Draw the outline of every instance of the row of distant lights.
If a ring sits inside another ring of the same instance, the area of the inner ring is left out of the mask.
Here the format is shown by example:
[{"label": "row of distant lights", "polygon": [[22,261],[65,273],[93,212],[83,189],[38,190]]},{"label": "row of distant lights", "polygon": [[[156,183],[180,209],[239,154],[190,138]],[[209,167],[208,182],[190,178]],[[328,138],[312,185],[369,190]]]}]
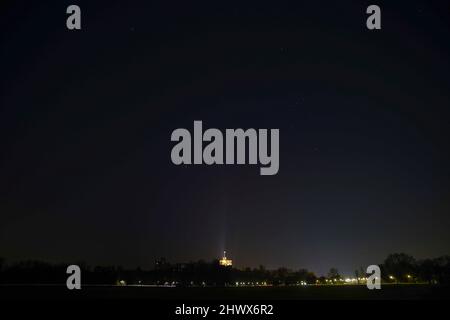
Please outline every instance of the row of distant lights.
[{"label": "row of distant lights", "polygon": [[[363,277],[361,278],[356,278],[334,279],[325,279],[326,283],[338,283],[336,282],[354,283],[360,281],[367,281],[367,278]],[[265,282],[237,282],[236,281],[235,286],[265,286],[268,284]],[[171,283],[167,282],[164,283],[165,286],[173,286],[178,284],[179,283],[175,281]],[[303,281],[295,283],[298,285],[306,286],[308,284],[304,281]],[[126,285],[126,282],[124,280],[120,280],[118,285]],[[393,276],[391,275],[390,274],[389,279],[393,280],[397,279]],[[413,278],[409,274],[405,276],[409,279]],[[204,287],[207,284],[204,282],[201,283]],[[320,283],[320,281],[316,279],[316,283]],[[195,284],[191,281],[191,285]],[[141,284],[141,281],[139,281],[139,284]],[[374,278],[377,279],[377,277]]]},{"label": "row of distant lights", "polygon": [[[338,282],[353,283],[360,281],[367,281],[367,278],[363,277],[361,278],[350,278],[340,279],[336,279],[330,280],[332,279],[326,279],[325,281],[328,283]],[[393,280],[397,279],[392,275],[391,276],[390,274],[389,279]],[[408,274],[409,275],[406,275],[407,278],[411,280],[412,276]],[[316,280],[316,283],[319,283],[319,280]],[[375,279],[378,279],[376,276]]]},{"label": "row of distant lights", "polygon": [[[389,279],[393,280],[397,279],[393,276],[391,275],[390,274]],[[409,279],[410,279],[413,277],[409,274],[408,274],[405,276]]]},{"label": "row of distant lights", "polygon": [[[367,281],[367,278],[363,277],[364,278],[354,278],[336,279],[326,279],[325,281],[328,283],[344,282],[347,283],[354,283],[360,281]],[[318,283],[321,281],[317,280],[316,279],[316,283]]]},{"label": "row of distant lights", "polygon": [[265,282],[237,282],[236,281],[235,286],[265,286],[268,284]]}]

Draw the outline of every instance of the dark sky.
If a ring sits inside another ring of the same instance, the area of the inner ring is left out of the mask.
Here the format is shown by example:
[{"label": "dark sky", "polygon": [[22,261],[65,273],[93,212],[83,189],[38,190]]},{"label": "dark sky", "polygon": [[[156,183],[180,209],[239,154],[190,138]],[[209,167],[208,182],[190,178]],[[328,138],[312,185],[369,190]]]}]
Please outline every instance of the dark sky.
[{"label": "dark sky", "polygon": [[[90,264],[114,264],[151,268],[156,257],[165,256],[170,262],[217,258],[225,247],[237,266],[304,267],[321,274],[335,266],[344,274],[352,274],[357,267],[381,262],[388,253],[405,252],[421,258],[450,254],[450,156],[448,138],[450,134],[450,5],[448,1],[295,1],[288,5],[276,2],[247,4],[213,0],[206,3],[130,1],[1,1],[0,44],[0,255],[10,260],[30,258],[59,262],[84,260]],[[259,176],[259,166],[174,166],[170,159],[172,131],[177,128],[193,128],[193,120],[202,120],[205,128],[280,128],[280,172],[273,176]],[[370,31],[365,27],[367,5],[377,3],[382,9],[382,30]],[[78,3],[82,11],[82,31],[66,30],[66,6]]]}]

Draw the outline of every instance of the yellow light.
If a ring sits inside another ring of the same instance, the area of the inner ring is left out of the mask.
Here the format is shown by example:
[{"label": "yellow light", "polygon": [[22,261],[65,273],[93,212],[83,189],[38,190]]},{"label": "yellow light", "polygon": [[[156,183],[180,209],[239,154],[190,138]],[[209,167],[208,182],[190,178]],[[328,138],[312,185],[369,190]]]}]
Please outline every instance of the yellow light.
[{"label": "yellow light", "polygon": [[231,259],[227,259],[225,250],[224,253],[223,257],[219,260],[219,264],[222,266],[227,266],[225,267],[232,266],[232,261]]}]

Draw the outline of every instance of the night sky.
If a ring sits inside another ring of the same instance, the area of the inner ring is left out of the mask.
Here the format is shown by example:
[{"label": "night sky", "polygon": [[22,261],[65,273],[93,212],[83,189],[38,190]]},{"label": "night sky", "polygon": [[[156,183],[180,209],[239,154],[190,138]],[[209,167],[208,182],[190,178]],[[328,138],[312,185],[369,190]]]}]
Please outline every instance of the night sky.
[{"label": "night sky", "polygon": [[[203,3],[132,1],[2,1],[0,20],[0,255],[8,260],[37,259],[54,262],[84,261],[88,263],[151,268],[158,256],[173,262],[218,258],[225,248],[237,266],[308,268],[320,275],[335,266],[344,274],[352,274],[357,267],[381,262],[389,253],[406,252],[422,259],[450,253],[450,156],[448,138],[450,134],[450,2],[444,1],[298,1],[286,5],[278,2],[247,4],[216,0]],[[193,130],[193,120],[202,120],[204,128],[280,128],[280,170],[276,176],[260,176],[259,165],[174,166],[170,160],[172,131],[178,128]],[[66,30],[66,7],[77,3],[82,9],[82,31]],[[371,31],[366,28],[366,7],[377,3],[382,9],[382,30]]]}]

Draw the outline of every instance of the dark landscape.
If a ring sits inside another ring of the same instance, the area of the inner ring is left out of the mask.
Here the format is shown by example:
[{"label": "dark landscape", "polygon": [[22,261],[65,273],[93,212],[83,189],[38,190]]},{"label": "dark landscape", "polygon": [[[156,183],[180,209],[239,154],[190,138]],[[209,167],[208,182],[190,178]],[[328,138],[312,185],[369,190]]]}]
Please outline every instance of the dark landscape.
[{"label": "dark landscape", "polygon": [[427,285],[404,285],[384,285],[381,290],[368,290],[366,286],[361,285],[349,286],[321,286],[293,287],[209,287],[205,288],[195,287],[190,288],[166,287],[130,286],[85,286],[81,290],[69,291],[63,286],[0,286],[0,297],[8,299],[28,299],[39,300],[54,299],[58,300],[73,299],[94,299],[113,300],[117,299],[158,300],[328,300],[405,300],[428,299],[450,299],[450,287]]}]

